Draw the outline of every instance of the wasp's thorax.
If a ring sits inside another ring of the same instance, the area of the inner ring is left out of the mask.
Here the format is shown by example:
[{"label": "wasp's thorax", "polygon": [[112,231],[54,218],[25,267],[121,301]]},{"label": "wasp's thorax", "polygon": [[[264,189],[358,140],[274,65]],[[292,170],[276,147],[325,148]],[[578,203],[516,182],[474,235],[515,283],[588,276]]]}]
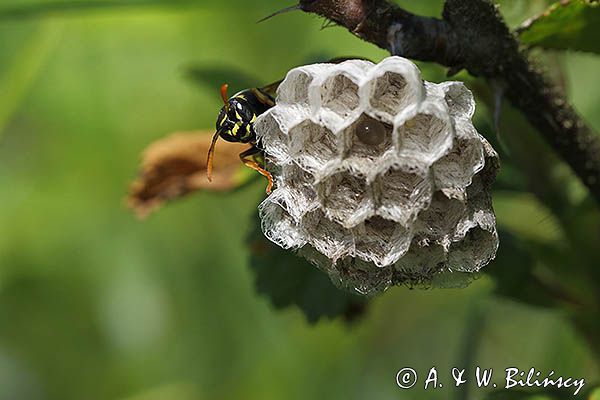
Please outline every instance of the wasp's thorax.
[{"label": "wasp's thorax", "polygon": [[245,90],[235,95],[228,100],[227,105],[222,108],[217,119],[216,128],[220,133],[220,137],[229,142],[240,142],[245,143],[254,142],[256,138],[253,125],[258,115],[262,114],[268,107],[257,99],[256,95],[249,90]]}]

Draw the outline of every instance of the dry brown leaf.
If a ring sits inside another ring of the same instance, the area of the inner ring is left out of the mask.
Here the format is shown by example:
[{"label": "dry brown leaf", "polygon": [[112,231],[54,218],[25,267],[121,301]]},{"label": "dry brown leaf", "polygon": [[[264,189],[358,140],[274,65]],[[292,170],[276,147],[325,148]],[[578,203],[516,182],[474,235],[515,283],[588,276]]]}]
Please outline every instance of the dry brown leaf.
[{"label": "dry brown leaf", "polygon": [[192,132],[176,132],[149,145],[142,154],[141,166],[138,178],[131,185],[126,204],[142,219],[166,202],[176,199],[198,190],[203,189],[214,191],[228,191],[238,186],[243,182],[239,177],[239,169],[243,168],[238,155],[247,148],[238,144],[220,141],[216,145],[212,182],[207,181],[206,168],[207,153],[211,142],[213,132],[207,131],[194,131]]}]

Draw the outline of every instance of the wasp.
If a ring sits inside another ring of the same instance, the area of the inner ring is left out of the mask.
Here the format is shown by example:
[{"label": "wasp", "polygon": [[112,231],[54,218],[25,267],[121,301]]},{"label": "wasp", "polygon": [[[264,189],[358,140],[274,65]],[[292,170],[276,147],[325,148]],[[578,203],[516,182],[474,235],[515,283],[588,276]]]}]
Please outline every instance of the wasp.
[{"label": "wasp", "polygon": [[255,170],[267,178],[268,182],[266,192],[270,194],[273,184],[273,179],[271,175],[264,167],[265,162],[263,153],[258,144],[254,124],[257,117],[275,105],[274,94],[281,81],[278,81],[264,87],[247,89],[234,94],[230,99],[227,94],[228,84],[222,84],[220,91],[224,104],[219,113],[216,123],[216,131],[212,139],[207,158],[207,179],[211,181],[215,145],[219,137],[228,142],[249,143],[251,147],[239,154],[240,159],[246,166]]},{"label": "wasp", "polygon": [[[229,98],[227,94],[228,84],[222,84],[220,91],[224,104],[219,113],[216,123],[216,131],[212,139],[207,158],[207,179],[211,181],[215,145],[219,137],[228,142],[249,143],[251,147],[239,154],[241,161],[247,166],[255,170],[268,179],[266,191],[268,195],[271,191],[274,182],[272,176],[264,167],[265,163],[264,154],[257,142],[256,133],[253,125],[257,117],[275,105],[274,95],[282,79],[269,85],[259,88],[253,88],[240,91]],[[261,22],[280,14],[300,9],[302,5],[298,4],[278,11],[257,22]],[[339,63],[349,58],[337,58],[329,62]]]},{"label": "wasp", "polygon": [[[271,191],[274,182],[272,176],[264,167],[265,163],[264,154],[260,148],[253,125],[257,117],[275,105],[275,93],[283,79],[263,87],[247,89],[240,91],[229,98],[227,94],[228,84],[222,84],[220,91],[224,104],[219,113],[216,123],[216,131],[212,139],[207,158],[207,178],[211,182],[212,167],[215,144],[219,138],[229,142],[247,143],[252,144],[250,148],[239,154],[241,161],[247,166],[255,170],[268,179],[266,191],[268,195]],[[359,57],[337,57],[326,62],[336,64],[352,59],[369,60]]]}]

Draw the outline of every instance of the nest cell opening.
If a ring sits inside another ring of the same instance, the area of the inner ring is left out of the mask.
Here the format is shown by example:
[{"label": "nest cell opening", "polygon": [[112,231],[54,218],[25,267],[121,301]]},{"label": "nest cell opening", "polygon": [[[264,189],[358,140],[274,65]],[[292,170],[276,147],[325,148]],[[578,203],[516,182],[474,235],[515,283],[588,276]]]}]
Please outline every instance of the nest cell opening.
[{"label": "nest cell opening", "polygon": [[300,229],[297,224],[289,214],[284,209],[281,205],[277,204],[269,199],[267,199],[260,204],[259,209],[259,214],[261,221],[261,227],[265,236],[274,243],[285,249],[297,248],[303,246],[306,242]]},{"label": "nest cell opening", "polygon": [[414,96],[411,92],[407,82],[404,76],[400,74],[388,71],[381,76],[372,81],[373,86],[370,101],[371,106],[377,110],[392,117],[399,113],[414,102]]},{"label": "nest cell opening", "polygon": [[292,163],[285,166],[282,174],[287,186],[288,187],[302,193],[304,198],[309,202],[312,202],[316,200],[316,192],[314,189],[314,185],[315,179],[314,175],[298,166],[297,164]]},{"label": "nest cell opening", "polygon": [[446,254],[444,248],[439,244],[414,238],[407,253],[393,265],[397,272],[395,276],[398,280],[393,283],[400,284],[418,285],[423,284],[428,285],[434,275],[444,268],[446,261]]},{"label": "nest cell opening", "polygon": [[363,114],[353,124],[344,131],[346,146],[344,158],[366,158],[374,161],[380,157],[393,146],[392,133],[392,126]]},{"label": "nest cell opening", "polygon": [[397,223],[378,216],[369,219],[354,229],[354,235],[356,256],[366,261],[372,262],[379,267],[389,266],[397,261],[407,252],[411,242],[411,236],[409,231]]},{"label": "nest cell opening", "polygon": [[451,151],[436,162],[433,166],[433,174],[436,186],[439,188],[464,188],[471,184],[473,176],[483,168],[484,164],[484,160],[483,149],[479,141],[466,139],[457,139]]},{"label": "nest cell opening", "polygon": [[379,195],[377,199],[378,209],[378,214],[382,216],[393,220],[405,226],[409,226],[416,218],[419,212],[428,205],[431,199],[431,184],[428,178],[412,172],[392,168],[377,178],[379,190]]},{"label": "nest cell opening", "polygon": [[450,244],[448,255],[448,266],[454,271],[475,272],[490,262],[495,256],[498,244],[497,235],[493,232],[488,231],[478,226],[474,226],[467,232],[462,240]]},{"label": "nest cell opening", "polygon": [[352,228],[365,219],[368,215],[372,213],[373,205],[370,188],[367,183],[365,177],[352,175],[347,171],[341,171],[328,176],[319,182],[318,187],[318,196],[321,204],[328,216],[342,225],[347,228]]},{"label": "nest cell opening", "polygon": [[314,186],[314,176],[294,163],[283,166],[282,173],[285,188],[287,191],[288,202],[292,204],[292,210],[288,211],[295,220],[299,220],[305,213],[318,207],[317,196]]},{"label": "nest cell opening", "polygon": [[475,104],[472,93],[470,91],[462,82],[452,82],[443,86],[443,89],[445,93],[444,99],[445,98],[450,114],[454,117],[458,117],[471,118],[475,111]]},{"label": "nest cell opening", "polygon": [[344,228],[337,223],[331,220],[324,214],[322,210],[318,209],[305,215],[303,221],[303,225],[307,233],[307,237],[310,243],[317,251],[326,256],[333,262],[339,259],[352,254],[354,251],[354,241],[350,231]]},{"label": "nest cell opening", "polygon": [[304,71],[296,69],[290,72],[290,73],[286,78],[286,83],[281,85],[280,86],[277,95],[277,102],[299,105],[308,106],[308,88],[314,78]]},{"label": "nest cell opening", "polygon": [[449,198],[439,190],[433,194],[431,202],[427,208],[421,211],[418,217],[418,231],[427,237],[438,240],[453,234],[454,229],[465,216],[467,211],[466,205],[460,200],[453,198]]},{"label": "nest cell opening", "polygon": [[337,157],[339,152],[338,139],[330,130],[310,120],[306,120],[301,123],[291,128],[289,132],[290,138],[290,153],[294,159],[296,159],[299,165],[313,169],[319,168],[323,166],[332,159]]},{"label": "nest cell opening", "polygon": [[259,139],[261,147],[273,162],[280,163],[285,162],[289,159],[288,148],[288,136],[284,134],[280,127],[280,123],[272,111],[263,114],[257,123],[259,126],[254,128],[259,132],[268,132],[268,135],[260,135]]},{"label": "nest cell opening", "polygon": [[446,152],[452,141],[452,128],[449,122],[435,115],[426,113],[419,113],[412,118],[408,120],[398,128],[400,152],[403,155],[414,157],[426,162],[431,163],[437,160]]},{"label": "nest cell opening", "polygon": [[323,108],[327,109],[344,118],[351,114],[359,105],[358,85],[354,83],[351,79],[344,75],[336,75],[326,79],[322,86],[321,104]]}]

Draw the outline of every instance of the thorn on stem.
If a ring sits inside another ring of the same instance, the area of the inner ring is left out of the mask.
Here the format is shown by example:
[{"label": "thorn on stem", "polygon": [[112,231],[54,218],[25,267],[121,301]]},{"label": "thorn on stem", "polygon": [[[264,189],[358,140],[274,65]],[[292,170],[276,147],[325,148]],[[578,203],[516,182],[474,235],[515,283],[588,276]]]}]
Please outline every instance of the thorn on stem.
[{"label": "thorn on stem", "polygon": [[301,10],[301,4],[296,4],[296,5],[284,8],[277,11],[257,21],[257,23],[260,23],[265,21],[278,15],[290,12],[292,11]]}]

